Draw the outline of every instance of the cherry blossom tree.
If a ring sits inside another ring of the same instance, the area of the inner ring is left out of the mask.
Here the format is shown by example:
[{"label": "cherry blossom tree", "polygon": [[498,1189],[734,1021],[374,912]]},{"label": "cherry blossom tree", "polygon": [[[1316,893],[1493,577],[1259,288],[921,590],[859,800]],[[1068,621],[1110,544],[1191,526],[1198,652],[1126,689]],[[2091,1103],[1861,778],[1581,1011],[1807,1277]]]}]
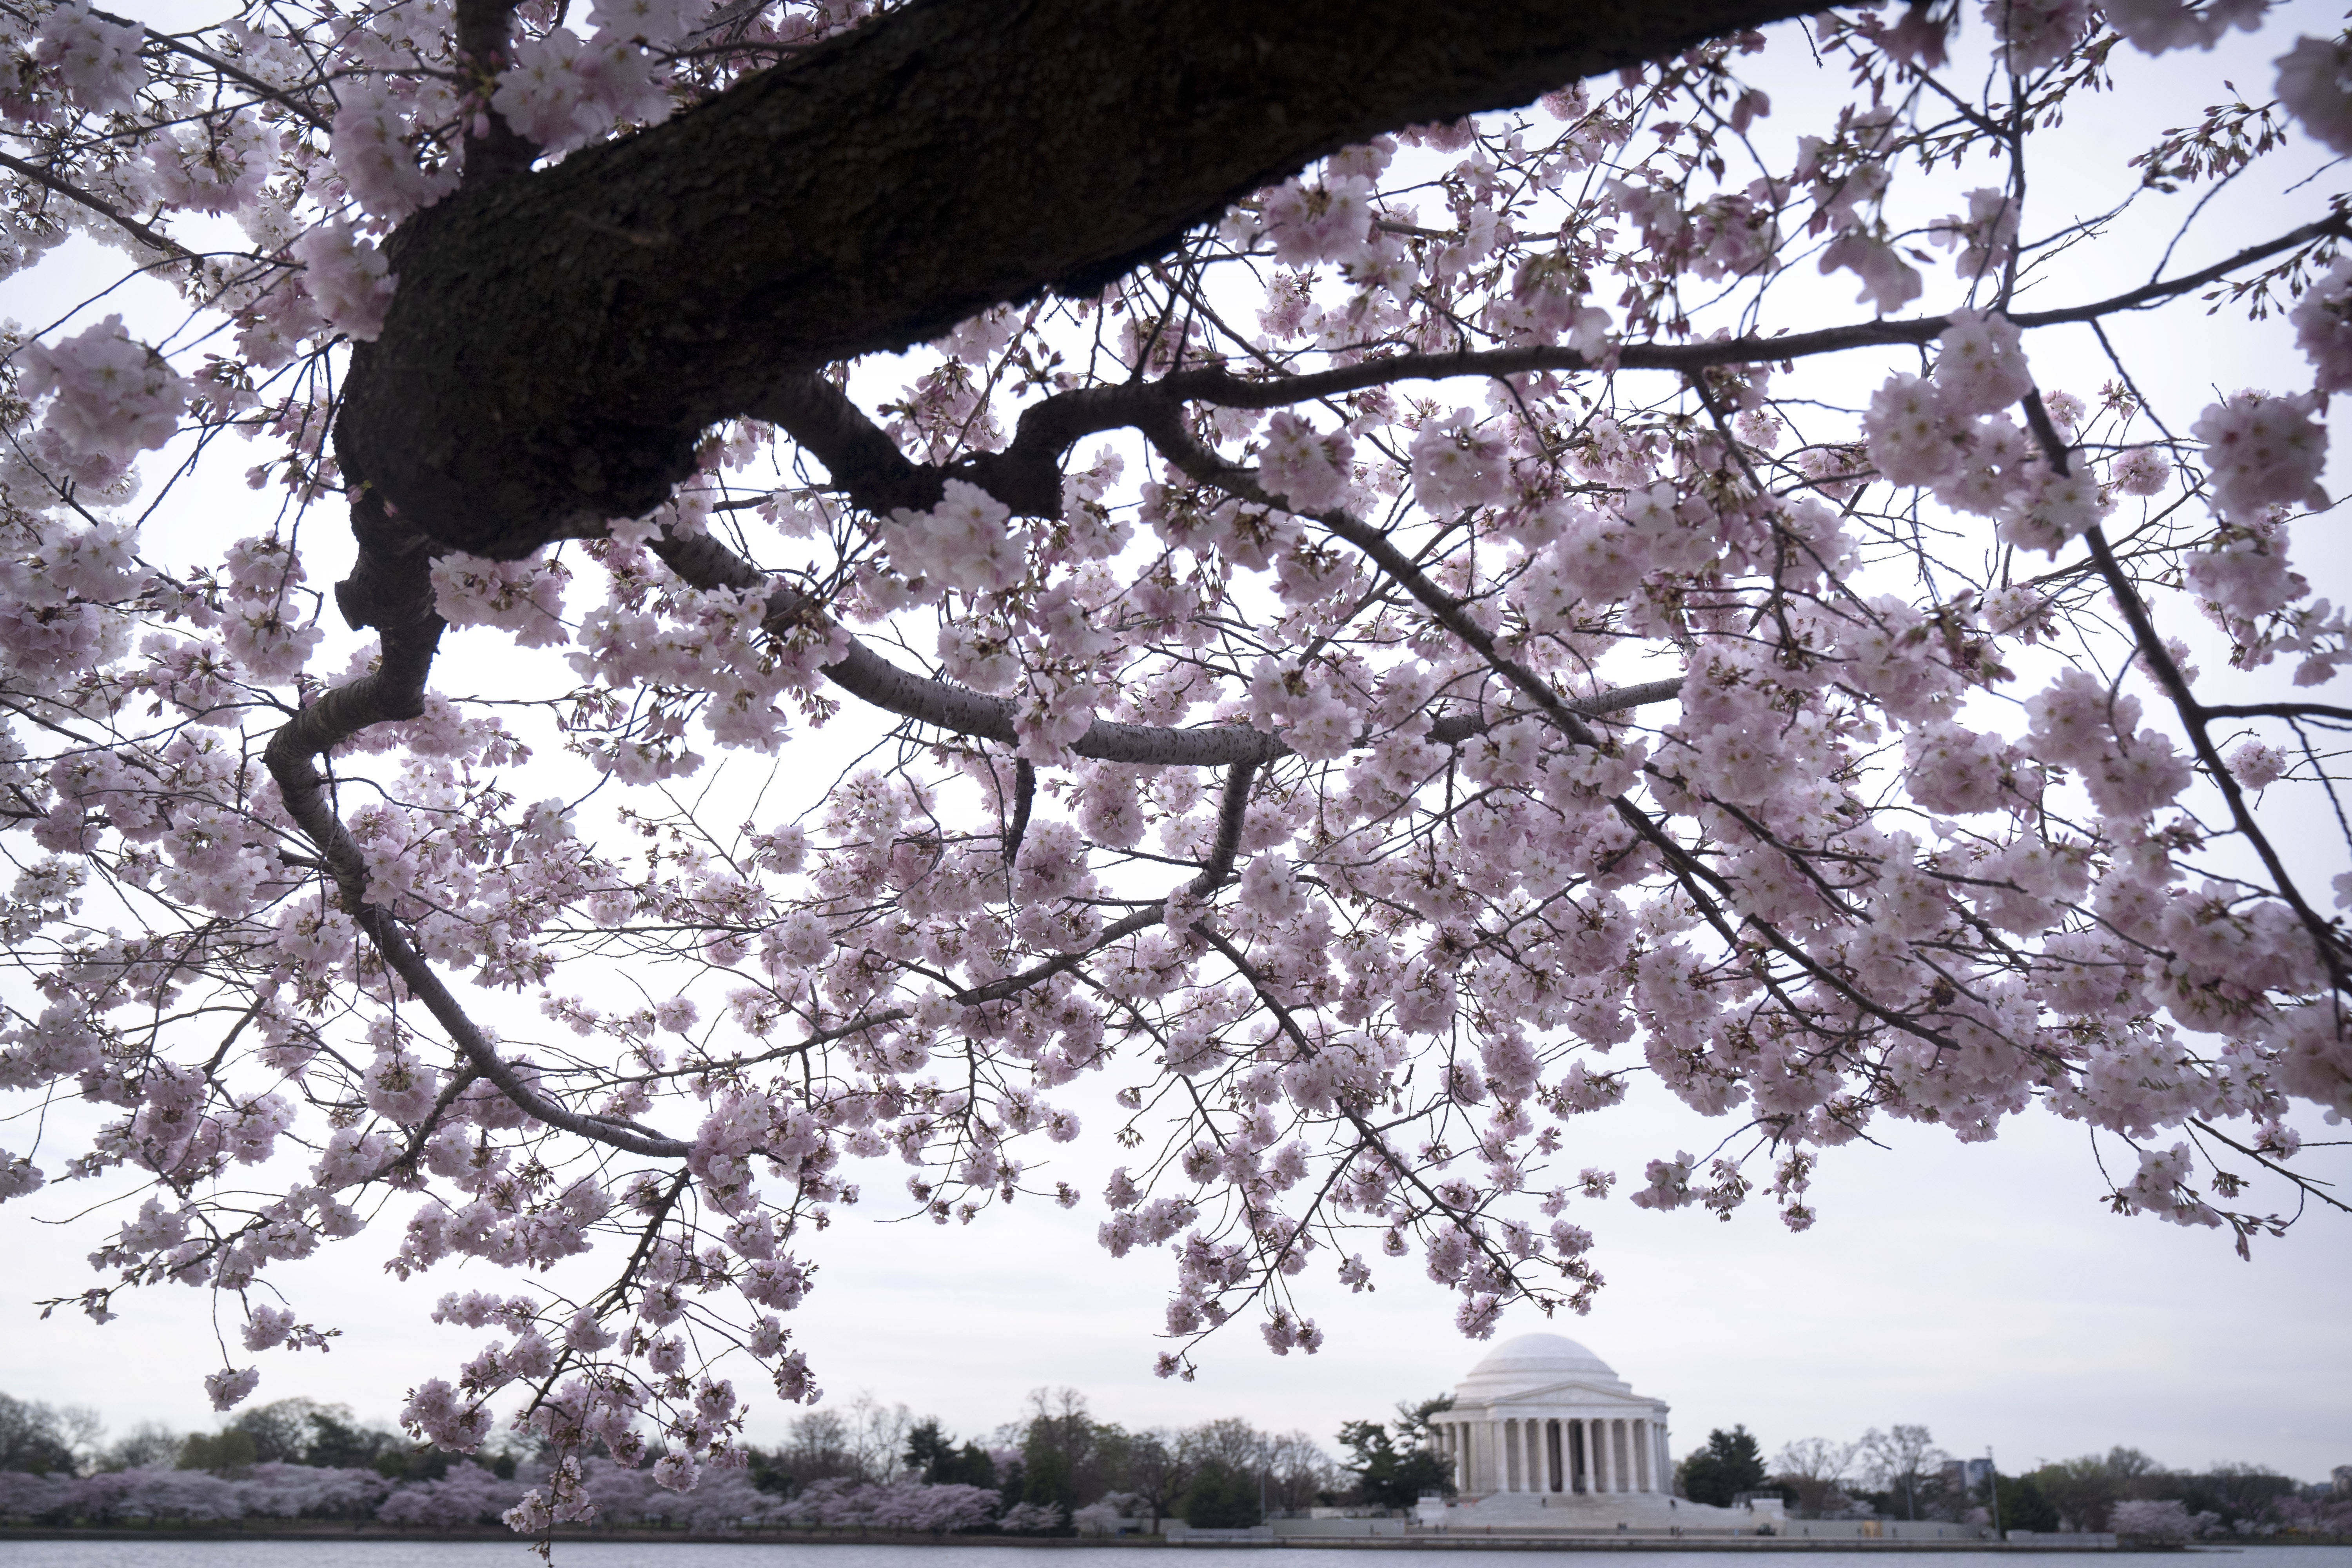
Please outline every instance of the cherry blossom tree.
[{"label": "cherry blossom tree", "polygon": [[[72,0],[0,4],[0,266],[82,267],[103,247],[188,325],[161,337],[124,296],[8,340],[0,478],[0,783],[10,857],[0,1088],[90,1114],[16,1123],[0,1198],[68,1180],[142,1189],[74,1304],[103,1321],[123,1289],[180,1283],[227,1304],[243,1350],[205,1379],[222,1409],[255,1390],[261,1352],[320,1346],[337,1331],[271,1273],[385,1218],[404,1279],[473,1262],[520,1271],[509,1290],[450,1289],[434,1315],[488,1341],[402,1412],[415,1435],[470,1454],[509,1410],[559,1458],[509,1518],[526,1528],[593,1516],[592,1451],[677,1491],[744,1460],[739,1351],[791,1402],[817,1396],[786,1321],[866,1161],[903,1160],[912,1205],[945,1225],[1028,1191],[1087,1201],[1034,1168],[1100,1107],[1118,1125],[1100,1243],[1173,1268],[1161,1371],[1238,1315],[1278,1354],[1318,1346],[1307,1277],[1415,1253],[1476,1337],[1515,1300],[1582,1310],[1601,1282],[1572,1205],[1611,1198],[1575,1131],[1643,1073],[1727,1128],[1718,1149],[1653,1159],[1630,1202],[1812,1219],[1818,1163],[1891,1118],[1981,1141],[2036,1110],[2095,1130],[2118,1207],[2253,1242],[2329,1194],[2293,1163],[2306,1125],[2352,1110],[2336,756],[2352,709],[2320,700],[2351,649],[2344,610],[2294,568],[2322,493],[2329,395],[2352,385],[2352,258],[2324,157],[2352,151],[2352,48],[2253,0],[2012,0],[1826,12],[1718,0],[1645,7],[828,0],[286,0],[152,28]],[[2050,168],[2067,110],[2224,46],[2276,62],[2126,164]],[[2263,386],[2172,405],[2161,323],[2205,310],[2295,340]],[[2283,219],[2261,234],[2199,222],[2218,193],[2263,187]],[[839,734],[865,750],[810,808],[784,801]],[[233,463],[251,487],[241,508],[203,487]]]},{"label": "cherry blossom tree", "polygon": [[415,1483],[394,1491],[374,1512],[380,1521],[405,1526],[417,1525],[445,1531],[491,1524],[518,1502],[522,1488],[502,1480],[475,1463],[456,1464],[440,1479]]},{"label": "cherry blossom tree", "polygon": [[250,1478],[244,1482],[245,1510],[248,1515],[364,1519],[373,1514],[394,1489],[389,1481],[373,1470],[347,1467],[331,1467],[274,1462],[256,1466]]},{"label": "cherry blossom tree", "polygon": [[2111,1528],[2118,1534],[2159,1541],[2185,1541],[2204,1532],[2219,1521],[2219,1515],[2210,1512],[2190,1513],[2180,1500],[2131,1500],[2118,1502],[2111,1512]]}]

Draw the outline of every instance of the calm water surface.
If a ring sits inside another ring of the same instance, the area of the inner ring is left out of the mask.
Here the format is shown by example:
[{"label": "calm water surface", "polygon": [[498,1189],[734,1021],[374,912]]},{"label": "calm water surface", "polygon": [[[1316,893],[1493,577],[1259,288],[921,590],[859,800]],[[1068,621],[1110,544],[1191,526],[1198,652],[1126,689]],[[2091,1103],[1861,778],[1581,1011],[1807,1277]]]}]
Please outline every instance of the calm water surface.
[{"label": "calm water surface", "polygon": [[[921,1547],[849,1544],[559,1542],[554,1552],[558,1568],[1338,1568],[1335,1549],[1188,1548],[1162,1552],[1146,1548],[1030,1548],[950,1545]],[[520,1542],[410,1540],[284,1541],[220,1539],[198,1541],[0,1541],[0,1568],[530,1568],[537,1561]],[[1942,1551],[1916,1558],[1881,1552],[1780,1553],[1695,1551],[1661,1557],[1634,1553],[1632,1561],[1669,1568],[1894,1568],[1909,1561],[1920,1568],[2090,1568],[2110,1557]],[[2352,1545],[2198,1549],[2199,1568],[2352,1568]],[[1371,1553],[1360,1568],[1470,1568],[1462,1551],[1399,1549]],[[2131,1554],[2121,1560],[2138,1568],[2156,1568],[2168,1561],[2190,1568],[2182,1558]],[[1575,1554],[1520,1552],[1507,1554],[1494,1568],[1517,1568],[1533,1556]]]}]

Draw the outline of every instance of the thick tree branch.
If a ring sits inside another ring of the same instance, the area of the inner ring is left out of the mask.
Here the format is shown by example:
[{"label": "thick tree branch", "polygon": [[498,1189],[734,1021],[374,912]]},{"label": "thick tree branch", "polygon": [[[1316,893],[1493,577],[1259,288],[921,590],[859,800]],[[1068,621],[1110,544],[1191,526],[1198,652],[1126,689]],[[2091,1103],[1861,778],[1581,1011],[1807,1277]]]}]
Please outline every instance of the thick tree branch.
[{"label": "thick tree branch", "polygon": [[464,1010],[386,908],[368,900],[366,859],[331,804],[314,761],[373,725],[415,718],[424,711],[424,689],[446,624],[434,608],[425,547],[385,517],[375,497],[362,492],[352,504],[354,526],[362,542],[361,565],[337,593],[353,624],[377,626],[383,647],[376,669],[354,681],[328,690],[272,735],[264,759],[289,815],[319,848],[345,910],[467,1058],[472,1071],[490,1080],[521,1110],[546,1124],[632,1152],[656,1157],[682,1157],[691,1146],[627,1122],[571,1111],[523,1079]]},{"label": "thick tree branch", "polygon": [[1016,864],[1034,807],[1035,790],[1035,773],[1034,764],[1025,758],[1016,760],[1014,796],[1011,819],[1004,834],[1003,859],[1009,868]]},{"label": "thick tree branch", "polygon": [[[1018,744],[1013,701],[901,669],[853,637],[846,654],[822,672],[844,690],[877,707],[939,730],[1011,746]],[[1267,763],[1293,753],[1281,738],[1242,726],[1156,727],[1096,719],[1071,749],[1079,757],[1140,766],[1230,766]],[[764,626],[777,636],[826,621],[822,609],[790,584],[776,583],[709,534],[685,536],[664,533],[650,547],[677,576],[697,588],[750,590],[772,584]],[[1554,697],[1555,702],[1580,716],[1592,716],[1674,699],[1680,680],[1662,680],[1608,690],[1582,700]],[[1448,715],[1432,722],[1429,740],[1451,746],[1484,731],[1508,716]]]},{"label": "thick tree branch", "polygon": [[480,104],[464,140],[467,177],[478,180],[503,180],[528,171],[538,153],[538,147],[517,132],[488,100],[498,78],[514,63],[510,47],[513,16],[519,0],[457,0],[456,12],[457,50],[470,79],[467,85]]},{"label": "thick tree branch", "polygon": [[1187,896],[1197,900],[1211,896],[1231,874],[1245,824],[1248,801],[1257,770],[1255,763],[1244,762],[1233,764],[1221,797],[1218,827],[1209,854],[1199,875],[1182,889]]},{"label": "thick tree branch", "polygon": [[[1693,372],[1715,366],[1778,362],[1875,346],[1916,346],[1932,342],[1950,325],[1948,317],[1853,322],[1799,334],[1710,339],[1688,343],[1625,343],[1598,361],[1567,346],[1545,345],[1436,353],[1393,353],[1297,376],[1248,377],[1213,365],[1178,371],[1158,380],[1057,392],[1023,411],[1013,440],[1002,451],[977,453],[940,468],[915,462],[831,381],[814,374],[786,377],[749,412],[776,424],[826,467],[833,486],[861,508],[883,516],[897,509],[928,510],[939,503],[947,479],[963,479],[988,491],[1019,516],[1054,517],[1061,510],[1061,462],[1071,447],[1088,435],[1165,421],[1186,403],[1270,409],[1400,382],[1613,369]],[[2189,274],[2079,306],[2015,315],[2018,325],[2034,327],[2088,321],[2174,299],[2262,260],[2345,231],[2343,219],[2330,216]]]},{"label": "thick tree branch", "polygon": [[[1220,369],[1181,370],[1150,384],[1149,390],[1172,398],[1240,407],[1272,408],[1400,381],[1615,368],[1689,372],[1710,367],[1786,361],[1872,346],[1914,346],[1932,342],[1951,324],[1948,316],[1873,321],[1790,334],[1706,339],[1685,343],[1628,343],[1601,361],[1563,346],[1543,346],[1367,358],[1357,363],[1297,376],[1250,380]],[[2332,236],[2342,239],[2348,233],[2345,217],[2330,215],[2192,272],[2080,305],[2011,314],[2010,319],[2024,329],[2081,323],[2158,305],[2213,283],[2242,268]]]},{"label": "thick tree branch", "polygon": [[1234,199],[1323,154],[1396,126],[1525,103],[1555,87],[1803,11],[1793,0],[1507,0],[1435,8],[1406,0],[916,0],[661,125],[514,178],[477,184],[404,223],[390,247],[400,285],[380,341],[358,349],[337,442],[347,472],[375,484],[408,522],[445,544],[503,559],[651,509],[690,470],[698,434],[718,419],[751,411],[789,377],[838,359],[929,339],[978,310],[1055,286],[1088,292],[1173,247]]}]

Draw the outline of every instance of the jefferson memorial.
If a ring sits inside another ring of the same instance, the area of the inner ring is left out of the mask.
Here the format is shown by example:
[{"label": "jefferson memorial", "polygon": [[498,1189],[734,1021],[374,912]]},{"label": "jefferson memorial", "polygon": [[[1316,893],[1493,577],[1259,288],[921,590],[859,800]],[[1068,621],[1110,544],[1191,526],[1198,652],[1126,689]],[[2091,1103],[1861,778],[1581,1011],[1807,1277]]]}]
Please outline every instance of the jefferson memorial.
[{"label": "jefferson memorial", "polygon": [[1587,1347],[1559,1335],[1538,1333],[1514,1338],[1493,1350],[1455,1387],[1452,1407],[1431,1415],[1437,1452],[1451,1464],[1456,1497],[1425,1492],[1408,1521],[1334,1508],[1271,1521],[1251,1531],[1193,1531],[1178,1521],[1162,1527],[1171,1540],[1238,1537],[1328,1544],[1354,1540],[1404,1542],[1430,1530],[1537,1545],[1602,1532],[1618,1542],[1785,1534],[1824,1541],[1870,1539],[1983,1540],[1990,1532],[1979,1525],[1878,1520],[1789,1521],[1776,1493],[1722,1509],[1675,1496],[1666,1402],[1639,1394]]},{"label": "jefferson memorial", "polygon": [[1561,1335],[1532,1334],[1511,1339],[1477,1363],[1455,1390],[1454,1406],[1436,1418],[1442,1453],[1453,1461],[1456,1489],[1465,1497],[1504,1493],[1531,1493],[1598,1497],[1603,1494],[1670,1494],[1673,1489],[1666,1403],[1638,1394],[1591,1350]]},{"label": "jefferson memorial", "polygon": [[1509,1340],[1479,1362],[1455,1389],[1453,1407],[1433,1416],[1440,1453],[1451,1461],[1460,1502],[1445,1513],[1448,1526],[1557,1530],[1754,1525],[1754,1517],[1675,1498],[1666,1402],[1637,1393],[1587,1347],[1562,1336],[1539,1332]]}]

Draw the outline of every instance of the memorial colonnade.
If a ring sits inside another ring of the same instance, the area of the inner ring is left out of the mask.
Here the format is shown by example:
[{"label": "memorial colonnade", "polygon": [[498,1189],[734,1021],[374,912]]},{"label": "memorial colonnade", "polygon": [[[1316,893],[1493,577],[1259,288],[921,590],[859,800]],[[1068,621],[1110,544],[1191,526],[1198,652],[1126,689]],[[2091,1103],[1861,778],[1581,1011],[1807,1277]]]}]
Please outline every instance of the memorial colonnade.
[{"label": "memorial colonnade", "polygon": [[1643,1416],[1528,1414],[1467,1420],[1438,1416],[1433,1422],[1440,1454],[1452,1463],[1456,1489],[1467,1495],[1515,1492],[1572,1494],[1671,1492],[1672,1464],[1664,1423]]}]

